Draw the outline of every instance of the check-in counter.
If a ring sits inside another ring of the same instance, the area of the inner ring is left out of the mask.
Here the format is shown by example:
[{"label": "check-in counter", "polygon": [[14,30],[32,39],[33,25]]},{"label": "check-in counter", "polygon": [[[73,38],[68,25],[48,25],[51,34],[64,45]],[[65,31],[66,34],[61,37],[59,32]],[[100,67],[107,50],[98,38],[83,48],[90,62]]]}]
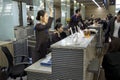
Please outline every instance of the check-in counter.
[{"label": "check-in counter", "polygon": [[82,37],[78,34],[76,33],[72,35],[71,35],[64,39],[56,43],[51,46],[52,48],[52,66],[50,67],[41,66],[40,64],[41,60],[40,60],[29,67],[25,69],[27,71],[28,75],[28,80],[93,80],[93,78],[94,74],[88,71],[88,66],[92,60],[96,57],[96,34],[92,35],[89,37],[88,38]]},{"label": "check-in counter", "polygon": [[[8,66],[8,62],[6,57],[2,51],[0,47],[0,65],[1,67],[5,67]],[[0,41],[0,46],[7,46],[13,56],[13,51],[14,53],[13,49],[13,45],[12,42],[2,41]]]},{"label": "check-in counter", "polygon": [[65,80],[93,80],[93,78],[94,74],[90,72],[88,72],[88,66],[92,60],[96,57],[96,35],[92,35],[89,37],[88,38],[82,37],[79,34],[75,33],[75,34],[68,37],[52,45],[52,73],[54,77],[53,79],[56,80],[56,79]]},{"label": "check-in counter", "polygon": [[89,29],[96,29],[98,32],[97,36],[96,34],[97,40],[97,47],[96,45],[97,49],[97,55],[101,55],[102,53],[103,43],[104,37],[103,26],[104,25],[100,24],[97,26],[89,26]]},{"label": "check-in counter", "polygon": [[[36,62],[30,66],[25,69],[26,72],[27,70],[27,76],[28,80],[47,80],[45,79],[49,80],[52,80],[52,67],[49,66],[49,67],[44,66],[40,64],[44,58],[42,59],[41,59]],[[47,55],[47,57],[51,56],[51,53]]]},{"label": "check-in counter", "polygon": [[96,29],[98,31],[97,38],[97,43],[98,41],[97,45],[102,47],[103,45],[103,26],[104,25],[100,24],[97,26],[92,26],[92,25],[87,28],[92,29]]}]

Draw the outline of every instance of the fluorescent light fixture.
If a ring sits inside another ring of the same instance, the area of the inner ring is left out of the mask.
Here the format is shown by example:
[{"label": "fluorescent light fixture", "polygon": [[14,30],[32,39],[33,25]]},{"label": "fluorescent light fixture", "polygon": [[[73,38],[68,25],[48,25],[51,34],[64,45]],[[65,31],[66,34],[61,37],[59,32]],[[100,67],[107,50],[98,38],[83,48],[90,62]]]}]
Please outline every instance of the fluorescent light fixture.
[{"label": "fluorescent light fixture", "polygon": [[74,3],[76,3],[76,0],[74,0]]},{"label": "fluorescent light fixture", "polygon": [[65,2],[65,0],[61,0],[61,2]]},{"label": "fluorescent light fixture", "polygon": [[81,6],[83,6],[83,3],[81,3]]},{"label": "fluorescent light fixture", "polygon": [[100,8],[101,8],[99,4],[94,0],[91,0]]}]

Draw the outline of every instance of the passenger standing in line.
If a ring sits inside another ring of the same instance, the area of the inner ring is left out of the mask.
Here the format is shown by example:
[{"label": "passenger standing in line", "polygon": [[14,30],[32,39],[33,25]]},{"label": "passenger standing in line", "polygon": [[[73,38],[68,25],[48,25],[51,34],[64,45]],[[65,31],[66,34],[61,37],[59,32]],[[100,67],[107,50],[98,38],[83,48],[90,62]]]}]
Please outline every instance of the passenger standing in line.
[{"label": "passenger standing in line", "polygon": [[35,28],[36,42],[35,49],[35,53],[33,55],[33,62],[35,62],[42,58],[44,58],[46,56],[48,47],[49,37],[48,29],[50,28],[53,20],[53,13],[51,12],[53,12],[52,8],[49,8],[50,12],[50,16],[48,18],[48,15],[45,10],[42,10],[38,11],[36,19],[37,20],[40,22],[36,24]]},{"label": "passenger standing in line", "polygon": [[106,41],[107,43],[110,36],[111,40],[115,39],[116,38],[120,38],[120,10],[117,14],[117,17],[112,18],[109,22],[108,25],[107,29],[108,27],[106,34],[105,33],[106,39]]},{"label": "passenger standing in line", "polygon": [[113,18],[112,14],[109,13],[106,18],[108,22]]}]

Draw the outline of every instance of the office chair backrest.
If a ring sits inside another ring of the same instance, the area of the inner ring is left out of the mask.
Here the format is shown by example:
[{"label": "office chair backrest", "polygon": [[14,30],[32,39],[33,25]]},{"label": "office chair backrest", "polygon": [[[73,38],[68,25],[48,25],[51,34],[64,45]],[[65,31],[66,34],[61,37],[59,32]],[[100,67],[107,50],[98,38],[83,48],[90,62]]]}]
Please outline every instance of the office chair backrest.
[{"label": "office chair backrest", "polygon": [[8,73],[12,71],[11,70],[13,66],[13,57],[10,52],[8,48],[4,46],[1,47],[1,48],[5,55],[8,61],[8,70],[7,71]]}]

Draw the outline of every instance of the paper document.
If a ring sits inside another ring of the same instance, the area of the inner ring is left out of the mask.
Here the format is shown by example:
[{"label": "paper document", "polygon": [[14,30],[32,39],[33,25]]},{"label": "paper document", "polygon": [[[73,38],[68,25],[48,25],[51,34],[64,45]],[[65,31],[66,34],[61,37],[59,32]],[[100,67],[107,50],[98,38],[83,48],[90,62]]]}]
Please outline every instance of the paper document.
[{"label": "paper document", "polygon": [[51,66],[52,65],[51,56],[52,55],[48,56],[44,59],[43,58],[43,62],[42,60],[40,64],[44,66]]}]

